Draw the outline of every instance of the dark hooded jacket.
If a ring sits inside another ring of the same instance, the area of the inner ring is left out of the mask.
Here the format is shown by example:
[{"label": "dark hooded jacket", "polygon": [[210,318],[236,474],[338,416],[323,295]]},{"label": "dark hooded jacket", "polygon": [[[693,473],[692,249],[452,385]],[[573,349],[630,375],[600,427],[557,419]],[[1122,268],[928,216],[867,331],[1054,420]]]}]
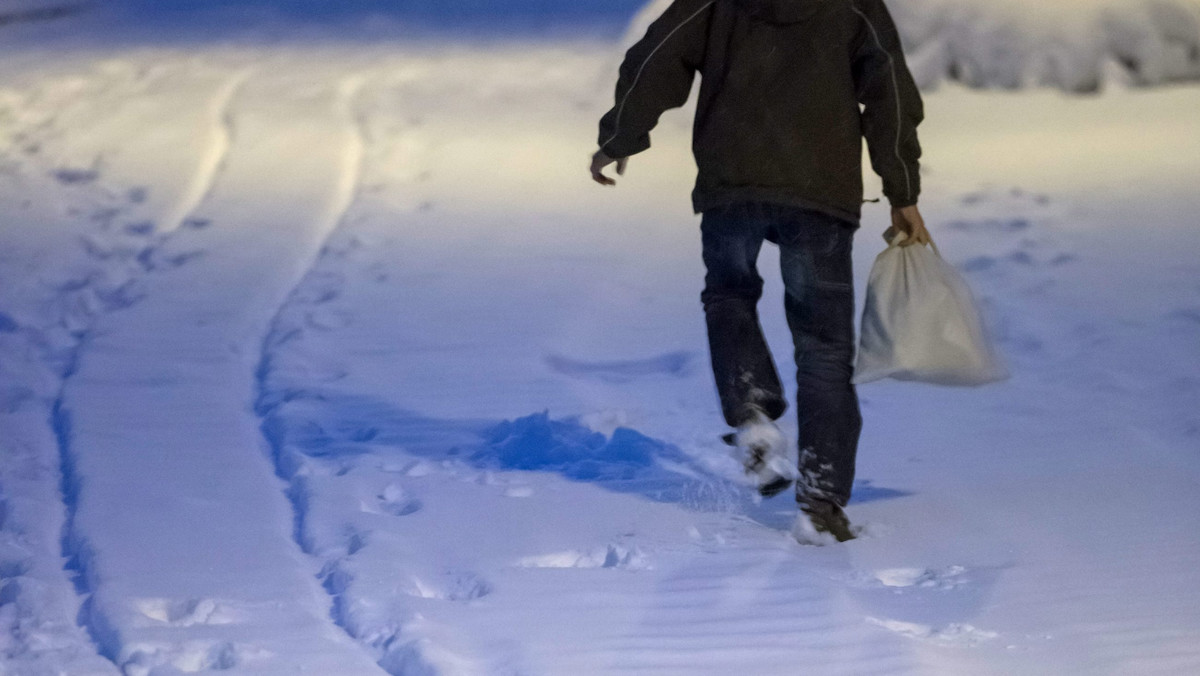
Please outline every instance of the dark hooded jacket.
[{"label": "dark hooded jacket", "polygon": [[882,179],[884,194],[894,207],[916,204],[920,188],[918,162],[921,152],[915,128],[923,118],[923,104],[905,61],[896,27],[882,0],[676,0],[625,55],[616,89],[616,104],[600,121],[599,147],[610,157],[624,158],[649,148],[649,134],[664,111],[686,103],[696,71],[703,77],[693,131],[693,149],[699,172],[692,200],[696,213],[739,201],[762,201],[817,209],[858,223],[863,199],[861,156],[865,136],[872,166]]}]

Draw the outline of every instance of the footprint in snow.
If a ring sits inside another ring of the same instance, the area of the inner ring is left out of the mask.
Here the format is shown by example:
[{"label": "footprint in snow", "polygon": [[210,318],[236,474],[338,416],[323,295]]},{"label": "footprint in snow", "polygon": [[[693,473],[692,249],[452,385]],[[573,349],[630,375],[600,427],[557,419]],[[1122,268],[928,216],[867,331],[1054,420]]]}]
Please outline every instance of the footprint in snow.
[{"label": "footprint in snow", "polygon": [[[958,266],[962,271],[968,273],[988,273],[992,272],[1001,273],[1013,268],[1031,268],[1040,265],[1039,260],[1028,251],[1021,249],[1002,255],[983,255],[969,258]],[[1075,256],[1068,254],[1058,254],[1048,262],[1050,266],[1057,266],[1077,260]]]},{"label": "footprint in snow", "polygon": [[997,638],[998,633],[980,629],[966,623],[952,623],[938,627],[917,623],[868,617],[867,622],[909,638],[946,645],[956,645],[972,647]]},{"label": "footprint in snow", "polygon": [[423,578],[415,576],[410,578],[409,595],[420,598],[462,602],[468,602],[482,598],[490,594],[493,589],[489,582],[473,572],[446,571],[439,577],[429,577]]},{"label": "footprint in snow", "polygon": [[338,299],[345,281],[344,276],[338,273],[330,272],[319,272],[309,274],[297,288],[294,300],[297,302],[312,305],[322,305]]},{"label": "footprint in snow", "polygon": [[410,497],[399,484],[393,483],[387,486],[376,498],[377,511],[395,516],[408,516],[421,510],[423,506],[421,501]]},{"label": "footprint in snow", "polygon": [[55,180],[65,185],[82,185],[91,183],[95,181],[99,178],[99,172],[94,169],[88,169],[64,167],[54,170],[51,174]]},{"label": "footprint in snow", "polygon": [[161,247],[153,247],[143,250],[136,258],[146,272],[162,270],[170,270],[179,268],[204,256],[206,252],[197,250],[173,254],[164,253]]},{"label": "footprint in snow", "polygon": [[155,232],[157,225],[152,221],[140,221],[125,224],[122,229],[125,234],[137,237],[146,237],[151,235]]},{"label": "footprint in snow", "polygon": [[860,572],[848,581],[851,594],[863,611],[867,621],[910,638],[945,644],[973,645],[995,638],[996,633],[975,628],[969,623],[989,601],[989,593],[1003,568],[997,567],[970,568],[960,565],[954,565],[942,568],[916,567],[884,568],[868,572]]},{"label": "footprint in snow", "polygon": [[946,590],[955,588],[968,582],[964,575],[968,570],[960,565],[938,570],[925,568],[895,568],[878,570],[873,573],[873,580],[883,586],[897,591],[909,588],[932,589]]},{"label": "footprint in snow", "polygon": [[703,531],[699,528],[695,526],[689,526],[688,531],[689,540],[703,551],[711,553],[726,549],[730,545],[731,541],[732,533],[721,529],[710,529],[706,527]]},{"label": "footprint in snow", "polygon": [[429,476],[438,473],[438,467],[433,463],[423,460],[415,460],[404,465],[392,468],[384,467],[384,471],[393,471],[409,477],[420,478]]},{"label": "footprint in snow", "polygon": [[984,219],[962,219],[949,222],[945,227],[952,230],[974,233],[978,232],[995,233],[1014,233],[1028,230],[1031,226],[1031,222],[1025,218],[1000,219],[996,218],[986,218]]},{"label": "footprint in snow", "polygon": [[474,483],[485,486],[503,487],[505,497],[524,498],[530,497],[535,494],[533,488],[527,485],[511,483],[509,479],[499,476],[495,472],[489,471],[484,471],[471,479]]},{"label": "footprint in snow", "polygon": [[[30,560],[16,559],[0,561],[0,579],[4,579],[21,577],[29,572],[30,564]],[[9,587],[5,586],[4,589],[0,589],[0,606],[5,604],[4,598]],[[4,513],[0,510],[0,518]],[[4,523],[0,523],[1,529]]]},{"label": "footprint in snow", "polygon": [[242,619],[242,614],[228,604],[207,598],[172,599],[166,598],[146,598],[134,601],[134,607],[145,617],[157,623],[178,627],[187,627],[195,625],[222,625],[236,623]]},{"label": "footprint in snow", "polygon": [[224,671],[247,667],[247,663],[259,658],[271,657],[268,652],[228,641],[195,640],[173,645],[144,645],[134,652],[121,664],[122,672],[128,676],[152,676],[162,673],[196,673],[208,671]]},{"label": "footprint in snow", "polygon": [[339,233],[335,233],[321,250],[321,256],[339,259],[343,259],[360,250],[363,246],[362,240],[356,235],[352,235],[344,236]]},{"label": "footprint in snow", "polygon": [[320,307],[306,314],[305,319],[307,325],[312,328],[322,331],[332,331],[348,327],[353,321],[351,314],[347,312]]},{"label": "footprint in snow", "polygon": [[571,550],[541,555],[525,557],[516,562],[516,567],[525,568],[602,568],[636,570],[650,569],[648,558],[638,547],[627,548],[619,545],[610,544],[605,547],[587,551]]},{"label": "footprint in snow", "polygon": [[109,241],[93,235],[87,235],[80,238],[80,243],[88,257],[96,261],[103,262],[111,260],[125,260],[135,258],[143,251],[139,248],[124,246],[117,242]]},{"label": "footprint in snow", "polygon": [[[370,530],[362,530],[351,524],[344,524],[341,530],[341,544],[346,556],[352,556],[363,550],[369,543],[372,533]],[[331,592],[335,594],[340,592]]]},{"label": "footprint in snow", "polygon": [[960,198],[960,202],[966,206],[974,206],[1002,201],[1021,203],[1021,202],[1032,203],[1041,207],[1048,206],[1052,201],[1050,197],[1043,193],[1031,193],[1022,188],[1014,186],[1006,190],[999,189],[989,186],[967,193]]}]

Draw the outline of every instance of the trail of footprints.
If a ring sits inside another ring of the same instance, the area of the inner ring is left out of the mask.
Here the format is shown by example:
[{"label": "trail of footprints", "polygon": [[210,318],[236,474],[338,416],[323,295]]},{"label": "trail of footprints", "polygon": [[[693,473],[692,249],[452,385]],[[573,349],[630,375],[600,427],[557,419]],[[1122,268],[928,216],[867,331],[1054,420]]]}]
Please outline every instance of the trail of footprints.
[{"label": "trail of footprints", "polygon": [[[256,658],[265,658],[271,655],[252,646],[230,641],[196,639],[192,640],[164,642],[155,644],[141,643],[129,646],[126,657],[123,661],[123,670],[130,676],[149,676],[166,663],[184,674],[209,671],[224,671],[244,666]],[[134,607],[148,625],[181,628],[208,626],[233,625],[246,620],[252,613],[247,609],[239,608],[237,603],[204,598],[173,599],[169,598],[147,598],[134,601]]]},{"label": "trail of footprints", "polygon": [[989,573],[958,565],[941,568],[905,567],[880,569],[867,573],[857,573],[846,578],[845,582],[852,597],[856,598],[868,623],[911,639],[947,646],[972,647],[999,637],[997,633],[976,627],[962,620],[969,615],[983,589],[980,578],[989,577]]},{"label": "trail of footprints", "polygon": [[[41,282],[50,295],[52,312],[37,318],[37,325],[0,312],[0,332],[19,334],[28,342],[28,350],[53,371],[60,390],[98,317],[132,307],[143,298],[142,279],[148,274],[180,267],[202,255],[199,251],[171,251],[171,238],[158,232],[156,224],[138,212],[150,193],[143,186],[113,193],[94,184],[100,177],[100,171],[62,168],[48,172],[50,178],[60,184],[66,216],[86,225],[78,239],[80,257],[59,277],[45,276]],[[27,603],[29,594],[38,595],[38,583],[23,579],[31,570],[33,553],[22,547],[11,547],[11,551],[25,554],[0,560],[0,607]],[[14,411],[36,395],[32,388],[3,393],[2,406]],[[229,664],[235,651],[220,649],[212,660],[184,660],[190,664]],[[0,498],[0,531],[8,541],[7,505]],[[37,463],[37,475],[45,474],[47,468],[31,454],[19,462]],[[12,539],[19,542],[21,525],[17,524]],[[53,650],[53,646],[36,646],[34,650]],[[136,663],[126,673],[138,674]],[[201,228],[202,224],[189,224],[187,229]]]}]

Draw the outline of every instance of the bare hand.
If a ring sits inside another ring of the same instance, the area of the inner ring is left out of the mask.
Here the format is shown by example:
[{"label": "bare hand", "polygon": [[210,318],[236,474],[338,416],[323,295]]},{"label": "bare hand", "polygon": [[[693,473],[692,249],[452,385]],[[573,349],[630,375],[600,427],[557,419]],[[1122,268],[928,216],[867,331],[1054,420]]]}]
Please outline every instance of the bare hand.
[{"label": "bare hand", "polygon": [[926,228],[922,217],[916,205],[891,209],[892,222],[894,230],[903,232],[906,236],[899,246],[908,246],[919,243],[925,245],[932,243],[930,235]]},{"label": "bare hand", "polygon": [[611,164],[616,163],[616,171],[618,175],[623,175],[629,158],[614,159],[609,157],[599,149],[592,157],[590,169],[593,180],[602,185],[615,185],[616,181],[603,174],[603,169]]}]

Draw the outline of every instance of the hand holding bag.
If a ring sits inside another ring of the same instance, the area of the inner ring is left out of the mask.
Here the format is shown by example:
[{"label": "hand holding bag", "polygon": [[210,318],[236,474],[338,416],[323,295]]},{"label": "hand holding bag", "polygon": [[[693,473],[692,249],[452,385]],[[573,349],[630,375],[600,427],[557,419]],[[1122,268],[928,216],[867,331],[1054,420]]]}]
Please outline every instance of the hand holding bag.
[{"label": "hand holding bag", "polygon": [[889,245],[876,259],[870,273],[860,335],[860,342],[852,383],[859,384],[886,378],[943,385],[979,385],[1007,379],[1008,374],[986,334],[980,313],[965,279],[948,263],[943,260],[934,243],[931,249],[921,245],[899,246],[905,235],[898,231],[889,241]]}]

